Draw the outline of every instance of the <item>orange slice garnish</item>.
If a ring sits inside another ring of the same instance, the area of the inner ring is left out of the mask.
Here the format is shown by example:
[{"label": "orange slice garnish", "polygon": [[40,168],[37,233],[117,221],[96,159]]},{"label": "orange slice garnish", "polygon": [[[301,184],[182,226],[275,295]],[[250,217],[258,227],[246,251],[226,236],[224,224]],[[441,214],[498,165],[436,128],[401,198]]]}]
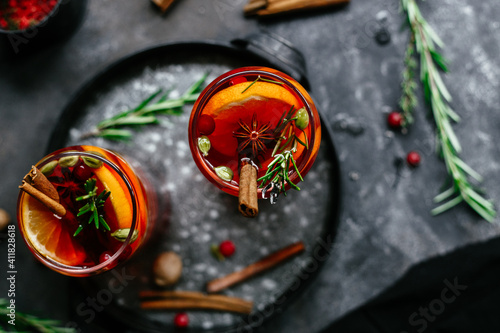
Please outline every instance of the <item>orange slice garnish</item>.
[{"label": "orange slice garnish", "polygon": [[[300,104],[299,102],[292,93],[283,87],[277,84],[266,82],[258,81],[254,83],[247,81],[248,82],[239,83],[222,90],[214,95],[207,103],[204,108],[203,113],[215,115],[217,111],[224,109],[227,106],[232,103],[237,103],[254,96],[259,96],[265,98],[274,98],[285,102],[296,107]],[[253,86],[249,87],[250,83]]]},{"label": "orange slice garnish", "polygon": [[24,231],[28,240],[37,251],[43,256],[68,266],[77,266],[83,263],[86,257],[86,254],[82,246],[73,238],[72,233],[64,224],[66,221],[56,216],[45,206],[36,199],[24,193],[22,212],[22,218],[24,222]]},{"label": "orange slice garnish", "polygon": [[104,166],[101,167],[93,170],[97,178],[104,185],[104,189],[98,189],[98,193],[105,189],[106,190],[111,192],[109,197],[104,206],[105,211],[114,210],[116,217],[116,225],[110,225],[112,232],[116,231],[113,229],[121,229],[130,228],[132,224],[133,214],[131,199],[125,183],[122,179],[118,178],[109,170]]}]

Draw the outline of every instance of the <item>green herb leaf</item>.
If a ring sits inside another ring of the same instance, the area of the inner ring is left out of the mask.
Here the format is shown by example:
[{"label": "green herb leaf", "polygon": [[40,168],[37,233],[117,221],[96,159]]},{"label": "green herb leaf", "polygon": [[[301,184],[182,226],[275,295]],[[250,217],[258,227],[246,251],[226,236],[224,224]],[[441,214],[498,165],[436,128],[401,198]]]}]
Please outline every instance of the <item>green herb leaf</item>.
[{"label": "green herb leaf", "polygon": [[257,81],[262,81],[277,84],[283,85],[285,83],[283,82],[282,82],[265,78],[262,78],[259,74],[258,77],[247,86],[241,93],[242,94],[252,87]]},{"label": "green herb leaf", "polygon": [[[80,208],[78,214],[77,212],[77,217],[90,213],[88,224],[92,224],[92,222],[97,230],[101,226],[103,226],[105,230],[109,231],[110,227],[109,226],[101,214],[99,214],[99,208],[103,207],[105,202],[109,197],[111,193],[110,191],[104,190],[98,194],[97,193],[96,179],[90,177],[84,184],[84,188],[87,194],[80,196],[74,200],[79,201],[87,200],[86,204]],[[81,223],[73,235],[73,236],[77,236],[83,229],[83,225]]]},{"label": "green herb leaf", "polygon": [[442,213],[464,201],[483,218],[491,223],[497,215],[494,205],[479,194],[469,180],[469,176],[477,181],[482,181],[482,176],[460,159],[458,155],[461,151],[461,145],[451,125],[451,121],[459,121],[460,117],[449,107],[452,97],[442,79],[439,71],[448,72],[448,65],[443,56],[436,50],[436,46],[443,48],[444,44],[438,35],[423,17],[417,5],[416,0],[401,0],[401,6],[411,29],[411,40],[407,49],[405,61],[405,70],[403,74],[403,94],[400,102],[403,112],[412,110],[412,105],[416,105],[416,98],[413,88],[411,78],[414,72],[415,68],[409,57],[413,55],[414,48],[420,56],[420,77],[425,97],[432,110],[436,126],[438,142],[438,151],[444,160],[446,168],[452,179],[453,184],[451,188],[437,195],[433,200],[437,203],[447,201],[431,211],[433,215]]},{"label": "green herb leaf", "polygon": [[160,123],[155,115],[177,115],[182,114],[184,105],[195,102],[199,95],[201,88],[209,73],[205,73],[204,75],[188,88],[182,96],[178,98],[168,98],[169,92],[165,93],[159,89],[142,101],[136,107],[118,114],[97,124],[95,129],[83,135],[82,138],[93,137],[100,137],[111,140],[122,141],[127,141],[131,139],[133,135],[132,131],[128,129],[123,129],[123,127],[135,127]]},{"label": "green herb leaf", "polygon": [[7,316],[10,312],[8,307],[9,303],[9,300],[4,298],[0,298],[0,318],[0,332],[4,332],[1,327],[10,327],[14,330],[12,331],[27,332],[61,333],[76,333],[77,329],[64,327],[62,323],[56,320],[46,319],[32,315],[26,314],[16,310],[15,316],[16,316],[15,326],[11,325],[7,323],[9,317]]}]

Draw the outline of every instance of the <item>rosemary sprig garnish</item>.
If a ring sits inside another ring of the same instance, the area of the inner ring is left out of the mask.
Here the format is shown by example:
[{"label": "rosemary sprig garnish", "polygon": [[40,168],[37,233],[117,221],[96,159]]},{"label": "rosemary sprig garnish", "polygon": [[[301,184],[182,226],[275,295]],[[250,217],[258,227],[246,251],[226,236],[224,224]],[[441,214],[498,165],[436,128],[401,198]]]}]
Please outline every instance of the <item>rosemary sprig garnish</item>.
[{"label": "rosemary sprig garnish", "polygon": [[415,58],[415,38],[412,32],[406,51],[404,62],[404,70],[402,74],[402,83],[401,81],[402,95],[399,102],[403,118],[402,126],[405,127],[413,123],[413,112],[418,105],[416,93],[417,84],[415,80],[415,75],[417,71],[417,62]]},{"label": "rosemary sprig garnish", "polygon": [[261,188],[266,184],[270,182],[279,186],[280,192],[286,195],[285,187],[286,181],[293,188],[300,191],[300,188],[290,180],[289,175],[290,169],[290,165],[293,165],[293,167],[302,182],[303,179],[297,167],[293,154],[297,149],[290,149],[292,150],[287,150],[280,154],[274,155],[274,159],[269,165],[267,169],[266,174],[258,179],[262,183],[258,186]]},{"label": "rosemary sprig garnish", "polygon": [[452,180],[452,187],[433,198],[436,203],[444,203],[432,210],[432,214],[440,214],[464,201],[483,218],[491,223],[497,214],[493,203],[481,196],[470,181],[469,177],[481,182],[482,177],[462,160],[458,156],[461,151],[461,146],[451,125],[451,121],[459,122],[460,118],[449,105],[452,99],[449,92],[441,78],[439,70],[447,71],[446,61],[442,55],[436,50],[436,46],[443,47],[443,42],[423,17],[415,0],[401,0],[402,7],[407,19],[414,38],[415,51],[420,55],[420,79],[423,85],[425,97],[432,110],[437,130],[437,137],[439,141],[439,149]]},{"label": "rosemary sprig garnish", "polygon": [[242,91],[241,92],[242,94],[248,90],[251,87],[258,81],[263,81],[271,83],[280,84],[280,85],[284,84],[283,82],[272,80],[264,78],[262,78],[259,74],[258,77],[253,81]]},{"label": "rosemary sprig garnish", "polygon": [[8,299],[0,298],[0,332],[3,332],[2,327],[6,329],[13,330],[16,332],[28,332],[55,333],[75,333],[76,329],[72,328],[58,327],[62,325],[58,320],[44,319],[31,315],[16,311],[15,316],[15,326],[8,322],[10,317],[8,317],[9,311],[7,307],[9,304]]},{"label": "rosemary sprig garnish", "polygon": [[133,127],[151,124],[155,124],[159,123],[157,115],[161,114],[166,115],[178,115],[183,113],[182,107],[186,104],[195,102],[199,95],[203,84],[208,76],[206,72],[202,77],[186,90],[182,96],[177,98],[169,98],[170,91],[164,92],[160,89],[141,102],[137,107],[120,113],[108,119],[104,120],[97,124],[96,128],[92,131],[82,136],[84,138],[95,136],[113,140],[128,140],[133,136],[133,132],[129,129],[125,129],[122,127]]},{"label": "rosemary sprig garnish", "polygon": [[260,182],[259,188],[266,186],[274,187],[275,185],[279,189],[278,193],[286,194],[285,186],[287,182],[294,190],[301,190],[298,186],[291,181],[289,175],[291,171],[295,170],[300,180],[304,181],[299,171],[293,155],[297,150],[297,145],[301,143],[307,150],[308,146],[308,140],[305,132],[302,130],[305,136],[305,142],[299,139],[295,133],[297,117],[299,111],[292,106],[289,111],[284,112],[274,131],[277,142],[271,155],[274,159],[270,162],[264,175],[256,181]]},{"label": "rosemary sprig garnish", "polygon": [[[106,200],[107,200],[111,193],[110,191],[104,190],[99,194],[96,193],[98,189],[96,185],[96,179],[90,178],[84,183],[84,188],[87,194],[76,198],[76,202],[77,201],[87,200],[87,203],[82,207],[79,210],[77,217],[79,217],[85,214],[90,213],[88,224],[94,224],[96,229],[98,229],[101,224],[106,230],[110,230],[109,226],[103,217],[98,211],[100,207],[103,207]],[[83,225],[80,224],[73,236],[77,236],[83,229]]]}]

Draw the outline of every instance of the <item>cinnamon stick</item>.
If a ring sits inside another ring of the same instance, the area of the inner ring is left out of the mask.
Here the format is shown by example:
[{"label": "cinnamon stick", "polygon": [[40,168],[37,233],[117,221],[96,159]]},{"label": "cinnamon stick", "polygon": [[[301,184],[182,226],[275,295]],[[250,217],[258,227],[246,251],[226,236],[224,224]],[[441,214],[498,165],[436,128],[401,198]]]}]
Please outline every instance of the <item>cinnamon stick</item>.
[{"label": "cinnamon stick", "polygon": [[66,210],[63,205],[61,205],[59,201],[60,199],[56,189],[45,176],[44,174],[33,165],[32,168],[28,174],[23,178],[22,184],[19,188],[30,195],[38,200],[48,208],[52,212],[60,216],[64,216],[66,214]]},{"label": "cinnamon stick", "polygon": [[258,212],[257,171],[255,167],[251,163],[247,163],[242,166],[240,170],[239,193],[239,210],[243,216],[249,217],[253,217],[257,216]]},{"label": "cinnamon stick", "polygon": [[157,291],[151,290],[149,291],[141,291],[138,295],[142,298],[158,298],[151,300],[145,300],[141,301],[141,308],[146,309],[160,309],[183,310],[197,309],[212,310],[226,311],[247,314],[251,313],[254,303],[240,298],[221,295],[208,295],[200,292],[190,291]]},{"label": "cinnamon stick", "polygon": [[173,2],[175,0],[152,0],[152,1],[155,5],[159,7],[159,8],[162,12],[166,12],[167,10]]},{"label": "cinnamon stick", "polygon": [[257,13],[258,11],[259,10],[265,8],[267,5],[267,0],[251,0],[245,5],[243,10],[246,15],[252,15]]},{"label": "cinnamon stick", "polygon": [[28,174],[26,174],[23,180],[38,190],[45,194],[50,198],[58,202],[60,201],[59,195],[56,189],[52,184],[41,171],[34,166],[32,168]]},{"label": "cinnamon stick", "polygon": [[290,258],[303,252],[305,249],[303,242],[299,241],[283,248],[246,267],[239,271],[236,271],[225,276],[211,281],[207,284],[206,288],[207,292],[212,293],[218,292],[229,287],[242,282],[256,275],[274,267]]},{"label": "cinnamon stick", "polygon": [[[346,4],[350,2],[350,0],[267,0],[267,5],[263,8],[253,12],[260,16],[265,16],[296,11],[300,11],[343,4]],[[252,14],[249,11],[248,14]]]},{"label": "cinnamon stick", "polygon": [[21,186],[18,187],[24,191],[38,200],[47,207],[50,211],[59,216],[64,216],[66,213],[66,209],[58,202],[54,200],[45,194],[29,184],[27,182],[23,181]]}]

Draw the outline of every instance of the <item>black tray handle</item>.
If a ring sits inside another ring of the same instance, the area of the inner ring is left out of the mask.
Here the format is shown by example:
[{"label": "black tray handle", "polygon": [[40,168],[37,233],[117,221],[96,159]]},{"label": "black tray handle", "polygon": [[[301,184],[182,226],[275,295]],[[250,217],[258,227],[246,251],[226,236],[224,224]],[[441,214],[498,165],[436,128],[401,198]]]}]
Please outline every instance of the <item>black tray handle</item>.
[{"label": "black tray handle", "polygon": [[307,89],[309,88],[309,82],[307,78],[306,63],[303,55],[291,42],[280,36],[264,30],[263,32],[255,33],[243,38],[238,38],[231,41],[232,44],[238,47],[243,48],[247,51],[264,58],[274,65],[288,74],[300,83]]}]

